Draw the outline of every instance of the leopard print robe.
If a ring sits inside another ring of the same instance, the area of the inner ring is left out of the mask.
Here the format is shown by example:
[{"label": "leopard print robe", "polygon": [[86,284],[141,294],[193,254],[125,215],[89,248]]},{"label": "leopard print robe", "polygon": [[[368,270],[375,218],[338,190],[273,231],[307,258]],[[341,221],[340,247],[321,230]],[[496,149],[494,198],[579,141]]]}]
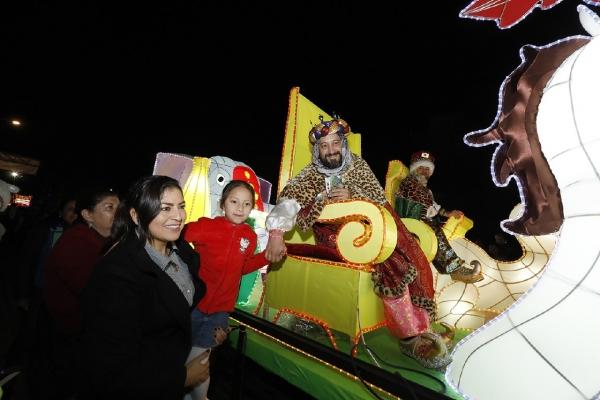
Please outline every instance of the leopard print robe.
[{"label": "leopard print robe", "polygon": [[[442,229],[442,223],[438,217],[430,218],[426,217],[427,209],[433,205],[434,199],[432,191],[427,187],[419,182],[413,174],[409,174],[400,184],[395,195],[396,199],[402,198],[422,205],[420,219],[432,228],[436,236],[438,244],[437,251],[432,263],[440,274],[450,274],[462,266],[464,262],[454,251]],[[402,212],[398,207],[398,203],[396,203],[396,211],[400,214]],[[399,215],[402,217],[406,217],[406,215]]]},{"label": "leopard print robe", "polygon": [[420,219],[425,219],[428,208],[432,206],[434,202],[434,199],[431,190],[419,182],[415,175],[409,174],[406,178],[402,180],[395,195],[398,198],[404,198],[423,205],[421,212]]},{"label": "leopard print robe", "polygon": [[[403,295],[408,288],[413,305],[426,309],[431,320],[435,319],[436,313],[436,307],[433,298],[434,293],[432,273],[428,261],[416,242],[397,216],[387,201],[383,189],[367,163],[358,155],[352,154],[352,164],[342,174],[342,180],[344,184],[350,191],[352,199],[363,199],[370,200],[387,208],[394,217],[398,232],[398,239],[395,250],[387,260],[375,266],[375,270],[372,276],[376,292],[380,297],[396,298]],[[322,211],[325,204],[325,196],[319,196],[325,189],[325,176],[319,173],[312,163],[306,167],[284,187],[279,196],[279,200],[286,198],[296,200],[301,208],[297,216],[297,226],[304,231],[312,227]],[[331,247],[331,243],[322,243],[323,235],[315,234],[315,238],[319,244]]]}]

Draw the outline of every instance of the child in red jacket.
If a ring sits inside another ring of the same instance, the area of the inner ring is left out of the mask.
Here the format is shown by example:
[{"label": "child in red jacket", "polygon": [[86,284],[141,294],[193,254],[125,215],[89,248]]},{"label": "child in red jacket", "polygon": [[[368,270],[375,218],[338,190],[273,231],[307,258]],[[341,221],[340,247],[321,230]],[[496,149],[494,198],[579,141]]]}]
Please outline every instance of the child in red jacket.
[{"label": "child in red jacket", "polygon": [[[244,223],[255,205],[255,191],[251,185],[242,180],[232,180],[224,187],[220,203],[224,215],[213,219],[204,217],[188,224],[184,233],[185,240],[192,243],[195,249],[200,255],[200,267],[198,273],[200,277],[206,284],[206,293],[192,313],[192,334],[193,346],[190,354],[191,358],[219,344],[222,340],[217,339],[220,329],[227,330],[229,313],[233,311],[238,294],[242,275],[256,270],[269,263],[264,256],[264,252],[254,255],[257,244],[257,236],[250,226]],[[196,400],[204,399],[208,390],[208,380],[195,388],[186,398]],[[224,340],[224,335],[219,336]]]}]

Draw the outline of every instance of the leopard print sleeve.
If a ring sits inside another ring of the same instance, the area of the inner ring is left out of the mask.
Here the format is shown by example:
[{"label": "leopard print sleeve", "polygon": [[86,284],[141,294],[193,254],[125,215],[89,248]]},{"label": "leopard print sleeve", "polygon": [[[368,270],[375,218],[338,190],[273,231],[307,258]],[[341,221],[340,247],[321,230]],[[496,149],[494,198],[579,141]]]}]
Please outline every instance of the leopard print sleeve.
[{"label": "leopard print sleeve", "polygon": [[292,178],[280,193],[279,198],[286,198],[296,200],[300,206],[300,211],[297,216],[297,224],[300,229],[304,231],[310,228],[319,217],[324,206],[324,198],[317,196],[325,190],[325,183],[324,178],[311,164],[302,170],[296,177]]},{"label": "leopard print sleeve", "polygon": [[344,178],[344,183],[349,189],[353,199],[367,199],[375,202],[381,205],[385,205],[387,202],[384,191],[382,187],[367,163],[365,160],[354,154],[353,167],[349,170],[347,172]]},{"label": "leopard print sleeve", "polygon": [[318,196],[313,202],[301,209],[297,217],[297,224],[299,228],[303,231],[305,231],[312,227],[319,217],[323,209],[325,204],[324,199],[325,197]]},{"label": "leopard print sleeve", "polygon": [[[297,225],[302,230],[307,230],[314,224],[319,217],[325,204],[325,198],[318,194],[325,192],[325,177],[317,171],[315,167],[311,164],[303,169],[296,177],[292,178],[280,193],[279,199],[287,198],[296,200],[300,206],[300,210],[297,216]],[[367,199],[384,206],[387,202],[383,189],[368,165],[361,157],[353,154],[353,160],[352,165],[343,175],[343,183],[350,191],[353,199]]]}]

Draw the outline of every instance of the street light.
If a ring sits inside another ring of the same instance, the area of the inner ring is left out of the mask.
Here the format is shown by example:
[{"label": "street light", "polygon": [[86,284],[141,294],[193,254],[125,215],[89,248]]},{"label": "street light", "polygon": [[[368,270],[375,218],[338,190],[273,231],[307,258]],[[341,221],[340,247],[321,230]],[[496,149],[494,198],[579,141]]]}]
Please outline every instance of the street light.
[{"label": "street light", "polygon": [[10,122],[12,126],[17,127],[21,126],[21,122],[20,121],[16,119],[12,119]]},{"label": "street light", "polygon": [[17,183],[16,182],[16,179],[20,177],[20,174],[19,173],[15,171],[11,171],[10,174],[10,175],[12,178],[13,184]]}]

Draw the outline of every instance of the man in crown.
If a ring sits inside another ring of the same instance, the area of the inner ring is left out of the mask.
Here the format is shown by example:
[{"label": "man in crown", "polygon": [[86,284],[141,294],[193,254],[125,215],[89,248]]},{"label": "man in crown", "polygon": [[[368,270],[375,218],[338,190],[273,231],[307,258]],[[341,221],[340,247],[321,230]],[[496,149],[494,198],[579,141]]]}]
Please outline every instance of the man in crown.
[{"label": "man in crown", "polygon": [[442,218],[456,217],[461,218],[464,214],[459,210],[447,211],[435,202],[432,191],[427,187],[428,181],[435,169],[434,157],[429,151],[417,151],[411,156],[410,173],[400,184],[395,196],[395,208],[399,216],[418,219],[424,222],[434,230],[438,243],[438,247],[435,257],[432,262],[440,274],[451,274],[452,279],[468,283],[473,283],[483,279],[481,267],[478,263],[472,268],[465,266],[465,261],[458,256],[450,245],[442,229]]},{"label": "man in crown", "polygon": [[393,334],[399,337],[402,351],[428,368],[444,368],[451,360],[441,336],[431,331],[429,322],[435,320],[436,309],[432,273],[427,259],[410,233],[406,229],[385,198],[384,191],[368,165],[361,157],[350,152],[346,136],[350,133],[350,128],[344,120],[336,118],[330,121],[322,121],[310,131],[309,136],[312,146],[312,162],[288,183],[281,192],[277,204],[267,218],[266,225],[270,235],[266,250],[266,257],[272,262],[278,262],[286,253],[282,232],[291,230],[296,223],[302,231],[312,227],[318,245],[335,249],[336,227],[315,223],[327,202],[354,199],[370,200],[387,208],[396,219],[398,238],[395,250],[387,260],[374,266],[373,279],[375,292],[382,298],[388,327]]}]

